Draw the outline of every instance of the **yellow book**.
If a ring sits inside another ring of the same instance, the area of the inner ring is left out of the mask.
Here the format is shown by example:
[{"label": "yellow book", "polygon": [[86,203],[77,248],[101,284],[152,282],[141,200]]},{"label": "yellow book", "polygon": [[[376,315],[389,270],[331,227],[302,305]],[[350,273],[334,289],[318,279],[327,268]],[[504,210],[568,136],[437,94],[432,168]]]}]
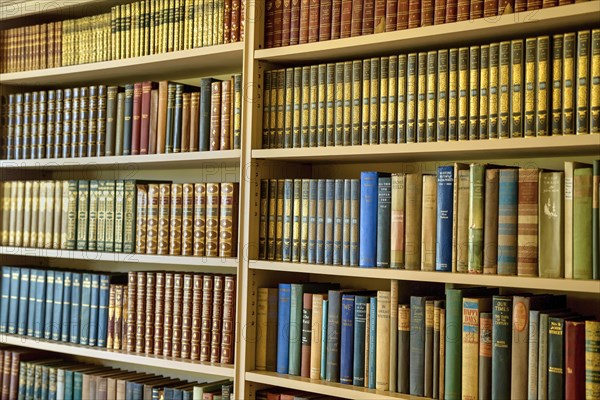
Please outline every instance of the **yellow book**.
[{"label": "yellow book", "polygon": [[379,114],[376,120],[378,121],[377,134],[375,144],[379,143],[383,144],[387,143],[388,118],[389,84],[389,57],[382,57],[380,60],[379,87],[378,91],[379,93],[379,99],[378,110]]},{"label": "yellow book", "polygon": [[510,122],[510,138],[523,137],[523,105],[524,99],[523,80],[524,82],[523,73],[523,39],[511,41],[511,58],[510,62],[511,66],[510,79],[510,114],[509,118]]},{"label": "yellow book", "polygon": [[32,192],[31,215],[30,242],[30,247],[36,247],[38,239],[38,230],[40,195],[41,181],[33,181],[32,186]]},{"label": "yellow book", "polygon": [[600,29],[594,29],[592,32],[591,59],[590,78],[590,83],[591,87],[590,94],[590,133],[596,134],[600,133]]},{"label": "yellow book", "polygon": [[469,47],[460,47],[458,53],[458,89],[457,93],[458,99],[458,140],[469,140],[468,129],[469,105]]},{"label": "yellow book", "polygon": [[5,246],[9,245],[10,217],[11,215],[11,198],[13,182],[11,181],[7,181],[2,183],[2,230],[1,245]]},{"label": "yellow book", "polygon": [[23,202],[24,204],[25,186],[25,181],[17,181],[16,206],[16,214],[15,233],[15,237],[14,246],[19,247],[23,245],[23,231],[24,213],[24,209]]},{"label": "yellow book", "polygon": [[480,80],[479,82],[480,74],[480,46],[471,46],[469,51],[470,55],[469,82],[469,93],[468,97],[469,109],[468,117],[469,121],[468,130],[468,140],[479,140],[479,98]]},{"label": "yellow book", "polygon": [[535,115],[534,120],[535,128],[535,132],[534,136],[547,136],[550,134],[549,127],[549,94],[551,90],[549,81],[550,49],[549,36],[542,36],[537,38],[537,51],[535,63],[536,70],[535,91],[535,104],[534,109]]},{"label": "yellow book", "polygon": [[436,122],[437,121],[436,114],[437,88],[438,84],[437,79],[438,57],[438,51],[429,51],[427,54],[427,83],[426,112],[426,141],[431,142],[436,141],[437,137]]},{"label": "yellow book", "polygon": [[574,32],[564,34],[563,53],[563,67],[562,74],[563,78],[562,85],[562,113],[563,117],[562,122],[562,135],[575,134],[575,122],[574,118],[575,108],[575,90],[576,80],[575,71],[576,67],[575,63],[576,47],[576,36]]},{"label": "yellow book", "polygon": [[48,181],[40,181],[39,202],[38,214],[37,235],[37,241],[35,242],[32,241],[32,246],[39,248],[45,248],[45,239],[46,217],[47,216],[46,211],[48,204],[47,199],[48,191],[47,187],[52,182]]},{"label": "yellow book", "polygon": [[489,54],[490,46],[486,45],[482,45],[480,51],[480,75],[479,80],[480,84],[479,95],[479,116],[478,139],[488,139],[489,103]]},{"label": "yellow book", "polygon": [[54,200],[55,190],[55,181],[48,181],[46,184],[46,207],[45,225],[43,228],[44,233],[44,237],[43,248],[49,249],[53,247],[54,218],[55,198]]},{"label": "yellow book", "polygon": [[575,125],[575,130],[577,134],[589,134],[589,114],[590,72],[590,30],[577,32],[577,65],[576,69],[577,73],[576,80],[576,97],[575,110],[576,114]]},{"label": "yellow book", "polygon": [[25,184],[25,189],[23,203],[24,211],[23,234],[22,247],[30,247],[31,225],[31,215],[32,193],[32,181],[26,181]]}]

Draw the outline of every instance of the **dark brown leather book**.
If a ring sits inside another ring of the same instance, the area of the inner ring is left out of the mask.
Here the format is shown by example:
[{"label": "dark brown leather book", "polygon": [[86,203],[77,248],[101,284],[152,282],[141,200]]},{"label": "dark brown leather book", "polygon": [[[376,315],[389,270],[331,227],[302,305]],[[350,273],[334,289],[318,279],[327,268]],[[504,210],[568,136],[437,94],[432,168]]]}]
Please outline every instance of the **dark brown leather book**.
[{"label": "dark brown leather book", "polygon": [[189,125],[190,123],[189,132],[189,151],[194,152],[199,151],[199,114],[200,92],[192,92],[190,96],[190,116]]},{"label": "dark brown leather book", "polygon": [[224,276],[215,274],[213,282],[213,296],[211,328],[210,362],[219,362],[221,353],[221,339],[223,315],[224,289]]},{"label": "dark brown leather book", "polygon": [[457,21],[464,21],[469,20],[470,14],[470,5],[471,1],[469,0],[458,0],[457,3]]},{"label": "dark brown leather book", "polygon": [[151,354],[154,350],[154,334],[155,336],[154,327],[155,322],[156,292],[156,277],[157,273],[150,271],[146,272],[146,287],[145,310],[145,320],[144,327],[145,331],[144,336],[144,350],[146,354]]},{"label": "dark brown leather book", "polygon": [[222,23],[223,27],[223,43],[230,43],[231,39],[232,22],[231,19],[232,17],[231,12],[232,4],[232,0],[224,0],[221,2],[223,9]]},{"label": "dark brown leather book", "polygon": [[470,7],[470,19],[478,19],[483,17],[484,13],[484,0],[471,0]]},{"label": "dark brown leather book", "polygon": [[167,116],[168,92],[169,81],[159,81],[158,98],[157,126],[156,135],[150,135],[149,142],[149,154],[161,154],[165,152],[165,148],[167,127]]},{"label": "dark brown leather book", "polygon": [[193,229],[194,207],[194,185],[190,183],[184,183],[182,186],[182,211],[181,254],[184,255],[189,256],[193,255]]},{"label": "dark brown leather book", "polygon": [[199,274],[195,274],[193,277],[193,282],[191,320],[191,342],[190,359],[196,361],[200,359],[200,341],[201,337],[202,315],[203,287],[203,277]]},{"label": "dark brown leather book", "polygon": [[310,0],[300,0],[300,5],[299,28],[299,38],[298,43],[301,44],[308,43],[309,30]]},{"label": "dark brown leather book", "polygon": [[191,359],[191,336],[193,299],[192,301],[193,293],[193,274],[184,274],[183,277],[182,308],[181,321],[181,358],[187,359]]},{"label": "dark brown leather book", "polygon": [[189,152],[190,146],[190,111],[191,93],[182,93],[182,109],[181,138],[181,152]]},{"label": "dark brown leather book", "polygon": [[165,255],[169,253],[169,231],[170,201],[170,184],[159,184],[158,203],[158,215],[157,222],[158,220],[157,239],[157,250],[156,254]]},{"label": "dark brown leather book", "polygon": [[229,276],[225,276],[223,304],[223,315],[221,341],[221,351],[220,362],[226,364],[234,364],[234,358],[235,329],[236,313],[235,307],[236,297],[236,281],[235,276],[227,275]]},{"label": "dark brown leather book", "polygon": [[374,21],[374,33],[380,33],[385,32],[385,28],[386,20],[385,16],[386,14],[386,0],[375,0]]},{"label": "dark brown leather book", "polygon": [[408,0],[408,28],[410,29],[419,27],[421,23],[421,0]]},{"label": "dark brown leather book", "polygon": [[126,330],[123,330],[123,321],[126,314],[126,309],[127,285],[115,285],[115,303],[114,326],[114,337],[113,344],[112,348],[116,350],[120,350],[124,348],[123,344],[126,342],[126,338],[124,336],[124,331],[126,334]]},{"label": "dark brown leather book", "polygon": [[142,82],[137,82],[134,84],[133,97],[133,106],[131,140],[131,154],[136,155],[140,154],[140,140],[141,124],[142,102]]},{"label": "dark brown leather book", "polygon": [[310,0],[309,15],[308,42],[315,42],[319,41],[320,21],[320,0]]},{"label": "dark brown leather book", "polygon": [[[151,117],[152,98],[151,98],[153,86],[152,82],[148,81],[142,83],[141,106],[140,136],[139,149],[139,154],[148,154],[150,133]],[[135,119],[134,121],[134,127],[135,125]],[[135,146],[133,146],[134,150]]]},{"label": "dark brown leather book", "polygon": [[146,329],[145,331],[146,313],[145,315],[146,307],[146,272],[137,272],[137,279],[136,310],[136,323],[135,332],[136,340],[135,351],[142,354],[145,350],[145,337]]},{"label": "dark brown leather book", "polygon": [[233,84],[232,80],[223,80],[221,88],[221,109],[220,116],[221,120],[220,125],[220,139],[219,150],[228,150],[232,149],[231,143],[232,135],[231,117],[233,92]]},{"label": "dark brown leather book", "polygon": [[220,194],[220,183],[206,183],[206,224],[205,247],[205,255],[209,257],[214,257],[218,256],[219,226]]},{"label": "dark brown leather book", "polygon": [[283,0],[274,0],[273,15],[273,47],[282,47],[283,22],[283,6],[284,8]]},{"label": "dark brown leather book", "polygon": [[341,7],[340,38],[346,38],[351,36],[351,32],[352,18],[353,15],[352,10],[352,0],[342,0]]},{"label": "dark brown leather book", "polygon": [[434,25],[444,24],[445,23],[446,15],[446,0],[435,0],[434,3]]},{"label": "dark brown leather book", "polygon": [[[519,12],[526,11],[527,9],[527,5],[528,1],[526,0],[514,0],[514,12]],[[560,3],[559,1],[559,5],[561,5]]]},{"label": "dark brown leather book", "polygon": [[428,26],[433,25],[434,21],[434,0],[421,0],[421,26]]},{"label": "dark brown leather book", "polygon": [[362,35],[372,34],[374,31],[375,6],[375,0],[363,0],[363,12],[362,31]]},{"label": "dark brown leather book", "polygon": [[200,361],[210,361],[211,341],[212,311],[213,312],[213,275],[204,275],[203,278],[202,301],[201,328],[200,353]]},{"label": "dark brown leather book", "polygon": [[319,32],[318,41],[322,41],[331,39],[332,22],[332,14],[333,0],[320,0],[319,25]]},{"label": "dark brown leather book", "polygon": [[339,39],[341,30],[341,14],[342,0],[332,0],[331,23],[331,39]]},{"label": "dark brown leather book", "polygon": [[183,198],[182,199],[183,191],[182,184],[171,184],[170,204],[169,231],[169,255],[181,255],[182,220],[183,208],[182,204]]},{"label": "dark brown leather book", "polygon": [[211,103],[210,126],[210,151],[220,150],[221,116],[221,110],[222,82],[213,82],[211,86]]},{"label": "dark brown leather book", "polygon": [[484,17],[492,17],[497,15],[498,13],[498,0],[484,0]]},{"label": "dark brown leather book", "polygon": [[165,272],[156,272],[155,277],[155,294],[154,317],[153,326],[154,324],[153,354],[158,355],[163,355],[164,320],[165,280]]},{"label": "dark brown leather book", "polygon": [[129,272],[128,275],[127,299],[126,318],[126,335],[125,350],[131,352],[135,352],[136,342],[136,310],[137,288],[137,272]]},{"label": "dark brown leather book", "polygon": [[290,46],[291,14],[292,4],[292,0],[283,0],[282,19],[282,27],[281,42],[281,46]]},{"label": "dark brown leather book", "polygon": [[353,37],[362,35],[363,15],[363,0],[352,0],[352,7],[351,28],[351,32],[350,36]]},{"label": "dark brown leather book", "polygon": [[446,21],[444,22],[449,23],[456,22],[457,18],[457,6],[458,0],[447,0],[446,7]]},{"label": "dark brown leather book", "polygon": [[174,272],[165,272],[165,290],[163,314],[163,344],[162,355],[168,357],[172,355],[173,322],[174,296]]},{"label": "dark brown leather book", "polygon": [[398,7],[398,1],[394,0],[388,0],[387,2],[385,14],[386,13],[385,31],[388,32],[396,30],[397,25]]},{"label": "dark brown leather book", "polygon": [[265,0],[265,11],[264,44],[265,48],[269,48],[274,47],[274,19],[275,15],[274,14],[275,0]]},{"label": "dark brown leather book", "polygon": [[548,8],[553,7],[558,5],[558,0],[543,0],[543,7],[541,8]]},{"label": "dark brown leather book", "polygon": [[402,1],[398,3],[397,17],[397,21],[396,30],[401,30],[406,29],[408,28],[409,8],[409,1]]},{"label": "dark brown leather book", "polygon": [[294,45],[299,44],[300,29],[301,9],[301,0],[291,0],[291,5],[290,28],[290,32],[289,45]]},{"label": "dark brown leather book", "polygon": [[238,202],[239,192],[237,183],[221,183],[221,191],[219,223],[219,257],[235,257],[237,254],[237,226]]},{"label": "dark brown leather book", "polygon": [[172,357],[181,357],[182,333],[182,320],[183,298],[184,279],[182,273],[175,273],[174,276],[173,299],[173,305],[172,348]]},{"label": "dark brown leather book", "polygon": [[231,35],[230,42],[233,43],[240,41],[240,27],[243,22],[241,19],[242,18],[241,11],[242,7],[245,3],[245,1],[239,0],[232,0],[231,11]]}]

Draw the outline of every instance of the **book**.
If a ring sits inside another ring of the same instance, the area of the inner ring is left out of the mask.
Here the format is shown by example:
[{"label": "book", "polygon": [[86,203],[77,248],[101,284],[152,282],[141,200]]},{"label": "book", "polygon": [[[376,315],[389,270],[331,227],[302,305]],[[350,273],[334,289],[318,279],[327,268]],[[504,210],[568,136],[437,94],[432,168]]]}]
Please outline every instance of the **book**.
[{"label": "book", "polygon": [[454,212],[453,207],[454,166],[442,166],[437,169],[437,208],[436,245],[436,261],[435,270],[448,272],[452,271],[452,234],[453,216]]},{"label": "book", "polygon": [[468,248],[468,273],[483,273],[483,263],[484,209],[485,179],[486,167],[481,164],[471,164],[469,181],[470,185],[469,192],[469,215]]},{"label": "book", "polygon": [[404,233],[405,229],[405,175],[401,173],[392,174],[391,208],[390,233],[390,268],[395,268],[399,269],[404,267],[404,241],[405,237]]},{"label": "book", "polygon": [[539,175],[540,171],[536,168],[519,170],[519,188],[518,186],[519,199],[517,221],[517,274],[523,276],[538,276],[538,262],[537,258],[538,232],[538,197]]},{"label": "book", "polygon": [[462,395],[466,397],[473,397],[477,398],[479,391],[479,381],[482,377],[479,374],[479,356],[480,318],[480,314],[491,311],[491,297],[484,297],[470,298],[464,297],[463,302],[462,344],[462,366],[469,365],[469,368],[462,368]]},{"label": "book", "polygon": [[592,237],[591,227],[592,207],[592,168],[578,168],[574,169],[573,186],[573,279],[593,279],[591,244],[590,241]]},{"label": "book", "polygon": [[376,233],[377,221],[377,202],[375,201],[378,185],[378,172],[362,172],[360,183],[360,225],[360,254],[359,267],[375,267],[376,263],[376,254],[377,249],[376,244],[376,240],[373,240]]},{"label": "book", "polygon": [[422,217],[421,234],[421,270],[430,271],[435,271],[436,257],[436,222],[437,198],[437,183],[436,175],[423,175],[423,180],[422,209],[421,213]]},{"label": "book", "polygon": [[564,193],[564,172],[541,171],[540,176],[539,201],[539,241],[538,256],[539,274],[541,277],[558,278],[564,277],[564,253],[565,249],[564,240],[564,217],[565,217],[563,192]]},{"label": "book", "polygon": [[585,374],[586,378],[585,387],[585,396],[591,398],[592,398],[598,394],[600,388],[597,379],[594,378],[594,374],[597,370],[597,369],[594,363],[598,357],[598,353],[595,346],[597,344],[600,325],[597,321],[586,321],[585,326]]}]

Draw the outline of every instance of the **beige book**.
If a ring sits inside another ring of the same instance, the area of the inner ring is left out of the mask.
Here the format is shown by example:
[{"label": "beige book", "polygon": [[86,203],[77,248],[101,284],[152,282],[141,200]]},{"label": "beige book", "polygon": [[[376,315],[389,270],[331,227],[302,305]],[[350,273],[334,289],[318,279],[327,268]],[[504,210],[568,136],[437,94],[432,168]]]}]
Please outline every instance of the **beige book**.
[{"label": "beige book", "polygon": [[46,184],[46,212],[44,232],[44,248],[48,249],[52,248],[53,241],[54,221],[54,214],[55,202],[54,198],[55,190],[55,181],[48,181]]},{"label": "beige book", "polygon": [[32,181],[25,182],[24,207],[23,237],[22,246],[25,247],[30,247],[31,225],[31,214],[32,192]]},{"label": "beige book", "polygon": [[11,198],[12,182],[8,181],[3,183],[2,188],[2,231],[1,244],[4,246],[9,245],[10,214]]},{"label": "beige book", "polygon": [[397,391],[397,353],[398,315],[398,304],[399,282],[396,280],[392,280],[390,287],[390,318],[389,329],[390,345],[389,380],[389,390],[395,392]]},{"label": "beige book", "polygon": [[405,244],[405,269],[410,270],[420,270],[421,266],[421,223],[422,209],[421,205],[422,201],[422,175],[419,173],[407,174],[406,177],[405,228],[406,235]]},{"label": "beige book", "polygon": [[455,214],[457,219],[456,230],[456,272],[468,272],[468,253],[469,219],[469,198],[470,176],[470,170],[458,170],[458,187],[457,210]]},{"label": "beige book", "polygon": [[16,202],[17,200],[16,208],[15,241],[15,246],[18,247],[22,246],[23,240],[23,233],[24,211],[24,206],[23,206],[25,190],[25,182],[20,180],[17,184],[17,195]]},{"label": "beige book", "polygon": [[392,178],[391,209],[391,227],[390,250],[390,267],[404,269],[404,263],[405,217],[405,173],[393,173]]},{"label": "beige book", "polygon": [[56,249],[60,249],[61,231],[61,223],[62,205],[63,185],[63,181],[55,181],[54,202],[54,208],[52,244],[52,248]]},{"label": "beige book", "polygon": [[66,249],[67,245],[68,233],[68,220],[69,198],[69,181],[62,181],[62,202],[60,222],[60,232],[59,249]]},{"label": "beige book", "polygon": [[33,181],[32,186],[32,194],[31,217],[30,244],[30,247],[36,247],[38,238],[39,214],[40,187],[41,183],[40,181]]},{"label": "beige book", "polygon": [[320,379],[321,375],[321,351],[323,307],[323,301],[326,297],[326,295],[320,294],[313,294],[312,305],[312,323],[311,342],[310,375],[310,379]]},{"label": "beige book", "polygon": [[436,234],[437,212],[437,177],[434,175],[423,175],[423,182],[422,209],[421,240],[421,270],[428,271],[435,271],[436,253]]},{"label": "beige book", "polygon": [[452,249],[452,272],[457,272],[458,252],[458,211],[459,189],[459,172],[463,170],[469,170],[469,164],[455,163],[454,166],[454,173],[453,196],[453,226]]},{"label": "beige book", "polygon": [[564,277],[571,280],[573,277],[573,197],[573,181],[575,169],[589,166],[589,164],[579,163],[581,162],[566,161],[564,167],[564,239]]},{"label": "beige book", "polygon": [[40,182],[39,200],[38,217],[37,232],[37,236],[36,247],[43,248],[45,243],[45,226],[47,202],[46,203],[47,191],[47,184],[50,182],[44,181]]},{"label": "beige book", "polygon": [[389,378],[390,346],[390,291],[377,291],[377,327],[376,350],[376,379],[375,386],[377,390],[389,390]]},{"label": "beige book", "polygon": [[9,231],[8,246],[15,246],[16,225],[17,219],[17,202],[18,182],[14,181],[11,188],[10,199],[10,205],[9,207],[10,211],[9,224],[9,228],[8,233]]}]

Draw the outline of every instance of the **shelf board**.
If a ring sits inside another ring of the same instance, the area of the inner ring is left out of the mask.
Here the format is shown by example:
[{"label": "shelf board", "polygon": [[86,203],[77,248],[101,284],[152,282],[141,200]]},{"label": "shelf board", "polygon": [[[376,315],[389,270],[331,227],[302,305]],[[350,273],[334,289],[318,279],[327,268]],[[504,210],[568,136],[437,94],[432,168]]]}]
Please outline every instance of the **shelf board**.
[{"label": "shelf board", "polygon": [[156,169],[160,168],[181,169],[189,169],[212,163],[223,163],[227,165],[240,164],[241,150],[224,150],[220,151],[212,151],[143,155],[72,158],[23,160],[0,160],[0,169],[15,169],[20,170],[24,169],[45,170],[80,170],[101,168],[106,169],[122,169],[126,167],[138,169]]},{"label": "shelf board", "polygon": [[144,367],[149,366],[172,370],[183,371],[196,374],[221,376],[234,378],[234,369],[232,365],[217,364],[173,358],[150,355],[143,355],[116,350],[111,350],[62,342],[58,342],[18,335],[8,334],[2,333],[2,343],[6,344],[71,355],[87,357],[101,360],[125,363]]},{"label": "shelf board", "polygon": [[475,274],[453,273],[405,270],[384,268],[366,268],[334,266],[315,264],[262,261],[249,261],[249,269],[260,270],[315,274],[361,278],[382,279],[439,283],[444,283],[499,287],[546,290],[552,291],[575,292],[596,294],[600,293],[600,280],[552,279],[548,278]]},{"label": "shelf board", "polygon": [[386,391],[364,388],[337,383],[318,380],[313,380],[306,378],[294,376],[277,374],[273,372],[259,371],[254,371],[245,373],[245,379],[252,382],[281,387],[296,390],[300,390],[330,396],[340,397],[345,399],[364,400],[380,400],[399,399],[416,400],[425,398]]},{"label": "shelf board", "polygon": [[195,266],[212,266],[236,270],[238,266],[238,260],[234,258],[208,257],[182,256],[160,255],[134,254],[103,252],[88,251],[66,250],[13,247],[2,246],[0,249],[0,254],[8,256],[22,256],[79,260],[92,261],[115,262],[157,264]]},{"label": "shelf board", "polygon": [[555,30],[561,31],[596,24],[600,17],[600,0],[586,2],[492,17],[383,33],[282,47],[256,50],[254,58],[281,64],[304,63],[308,61],[321,62],[354,57],[363,58],[423,49],[433,49],[494,41],[514,37],[522,37],[535,34],[546,34]]},{"label": "shelf board", "polygon": [[528,157],[599,155],[600,151],[600,135],[571,135],[569,136],[558,136],[488,140],[390,144],[347,146],[341,146],[282,149],[258,149],[252,150],[252,158],[257,159],[266,159],[286,161],[325,163],[361,162],[414,161],[481,159],[494,159]]},{"label": "shelf board", "polygon": [[124,59],[38,70],[0,74],[0,82],[5,85],[14,85],[35,86],[50,85],[55,86],[94,82],[113,83],[120,83],[136,81],[164,79],[166,77],[171,80],[196,77],[213,74],[224,74],[241,70],[243,62],[243,56],[244,42],[233,43],[192,49]]}]

